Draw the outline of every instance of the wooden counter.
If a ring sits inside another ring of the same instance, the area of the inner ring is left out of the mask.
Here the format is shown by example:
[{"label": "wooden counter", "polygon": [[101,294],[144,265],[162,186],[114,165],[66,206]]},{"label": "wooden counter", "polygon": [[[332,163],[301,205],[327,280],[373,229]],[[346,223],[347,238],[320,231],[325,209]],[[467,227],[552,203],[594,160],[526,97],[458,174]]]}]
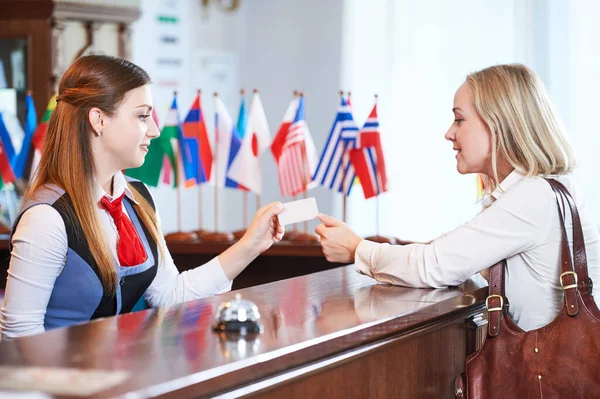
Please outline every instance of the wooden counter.
[{"label": "wooden counter", "polygon": [[244,298],[253,300],[260,309],[265,332],[255,337],[221,337],[211,330],[215,310],[222,301],[235,297],[233,292],[168,308],[155,309],[96,321],[82,325],[0,343],[0,367],[37,366],[110,370],[128,372],[128,378],[119,385],[90,396],[94,398],[119,397],[157,397],[176,398],[199,397],[319,398],[452,398],[452,379],[462,370],[464,359],[478,343],[476,338],[482,329],[474,329],[470,320],[483,312],[487,288],[470,281],[460,287],[436,290],[407,288],[383,285],[356,273],[352,265],[236,291]]},{"label": "wooden counter", "polygon": [[[233,282],[233,289],[239,289],[326,270],[342,266],[342,264],[328,262],[323,254],[319,243],[296,243],[283,241],[274,245],[249,265]],[[205,243],[197,241],[193,242],[168,243],[169,250],[176,266],[181,272],[204,264],[227,249],[232,243]],[[0,236],[0,289],[5,288],[10,256],[8,238]]]}]

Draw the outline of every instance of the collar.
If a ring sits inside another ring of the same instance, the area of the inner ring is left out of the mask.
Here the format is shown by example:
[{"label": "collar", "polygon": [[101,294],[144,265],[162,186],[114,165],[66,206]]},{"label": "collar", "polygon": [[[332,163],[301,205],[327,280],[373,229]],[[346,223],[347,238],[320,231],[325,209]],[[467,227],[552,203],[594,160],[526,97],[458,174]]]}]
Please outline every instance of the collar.
[{"label": "collar", "polygon": [[526,176],[515,169],[508,175],[502,181],[489,196],[484,199],[483,204],[484,209],[490,206],[513,186]]},{"label": "collar", "polygon": [[96,202],[99,202],[106,195],[111,202],[115,199],[120,197],[124,192],[126,197],[137,205],[138,203],[135,199],[132,192],[128,189],[127,183],[123,174],[121,171],[119,171],[113,175],[113,194],[112,196],[106,193],[100,184],[96,183]]},{"label": "collar", "polygon": [[491,194],[494,199],[497,200],[506,192],[513,186],[526,176],[515,169],[508,175],[504,178]]}]

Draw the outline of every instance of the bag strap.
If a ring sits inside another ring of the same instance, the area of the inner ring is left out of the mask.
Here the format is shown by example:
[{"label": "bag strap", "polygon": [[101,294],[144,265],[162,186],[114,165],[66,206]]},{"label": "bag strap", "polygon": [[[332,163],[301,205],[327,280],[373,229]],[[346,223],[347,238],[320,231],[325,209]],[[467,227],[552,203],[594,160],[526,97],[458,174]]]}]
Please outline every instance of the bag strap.
[{"label": "bag strap", "polygon": [[548,180],[554,189],[560,190],[569,205],[572,217],[573,233],[573,248],[574,268],[578,278],[577,288],[582,296],[583,297],[591,294],[589,284],[589,278],[587,264],[587,258],[583,233],[580,217],[574,199],[564,185],[557,181],[553,180]]},{"label": "bag strap", "polygon": [[[546,179],[551,186],[555,194],[561,227],[561,268],[560,283],[564,290],[566,310],[570,316],[576,316],[579,311],[579,304],[577,298],[578,291],[584,297],[589,297],[587,263],[580,217],[574,201],[567,189],[558,181],[551,179]],[[506,260],[502,260],[490,268],[489,285],[489,295],[485,302],[488,310],[488,334],[492,337],[497,336],[500,332],[502,318],[505,314],[508,302],[505,296],[505,276]],[[573,221],[573,244],[576,268],[574,270],[569,247],[565,224],[565,217],[562,212],[561,201],[564,205],[565,198],[570,209]],[[580,285],[580,281],[584,281],[584,285]],[[578,290],[580,286],[584,288]]]}]

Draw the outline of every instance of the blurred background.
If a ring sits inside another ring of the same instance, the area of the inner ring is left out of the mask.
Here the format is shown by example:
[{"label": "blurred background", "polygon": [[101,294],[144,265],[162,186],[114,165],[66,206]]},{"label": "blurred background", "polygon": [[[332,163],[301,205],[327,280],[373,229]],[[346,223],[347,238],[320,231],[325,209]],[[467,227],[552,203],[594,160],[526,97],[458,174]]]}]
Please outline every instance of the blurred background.
[{"label": "blurred background", "polygon": [[[215,122],[213,92],[218,91],[235,124],[240,106],[240,89],[246,89],[246,107],[250,106],[253,88],[259,89],[272,137],[276,134],[295,89],[305,92],[305,120],[320,156],[335,119],[341,91],[351,91],[353,117],[362,128],[378,94],[379,129],[386,161],[389,191],[366,201],[360,187],[354,187],[347,201],[347,222],[363,236],[379,233],[411,240],[428,240],[470,219],[479,209],[476,176],[457,174],[452,146],[443,137],[453,120],[453,95],[468,74],[492,64],[522,62],[535,70],[545,84],[564,123],[580,161],[575,177],[600,228],[600,186],[597,175],[600,170],[600,25],[600,3],[596,1],[493,0],[301,0],[92,0],[16,1],[0,0],[0,111],[11,134],[18,131],[15,120],[25,127],[25,96],[31,88],[39,124],[62,73],[75,58],[84,54],[107,54],[125,57],[144,68],[152,76],[155,110],[162,127],[176,90],[180,119],[185,118],[199,88],[202,92],[202,109],[211,141],[214,145]],[[201,208],[204,229],[214,230],[214,187],[211,183],[182,190],[182,230],[197,230]],[[244,227],[242,192],[223,188],[219,194],[219,230],[232,231]],[[160,212],[165,234],[178,229],[176,188],[162,182],[152,190]],[[292,200],[281,195],[275,160],[269,151],[261,157],[263,188],[260,203]],[[324,187],[314,187],[306,195],[316,197],[320,211],[342,218],[343,196]],[[20,199],[9,186],[1,196],[4,218],[10,222]],[[247,198],[250,216],[255,212],[256,202],[252,193]],[[202,193],[202,208],[198,207],[199,189]]]}]

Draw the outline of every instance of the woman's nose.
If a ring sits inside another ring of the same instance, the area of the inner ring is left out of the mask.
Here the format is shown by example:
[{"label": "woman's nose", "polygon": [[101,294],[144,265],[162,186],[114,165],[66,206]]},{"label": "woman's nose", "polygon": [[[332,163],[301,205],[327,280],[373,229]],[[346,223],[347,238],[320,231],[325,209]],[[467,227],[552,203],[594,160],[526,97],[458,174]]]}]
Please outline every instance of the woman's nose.
[{"label": "woman's nose", "polygon": [[451,126],[450,129],[446,132],[445,136],[444,136],[446,140],[451,141],[455,141],[455,133],[453,128]]}]

